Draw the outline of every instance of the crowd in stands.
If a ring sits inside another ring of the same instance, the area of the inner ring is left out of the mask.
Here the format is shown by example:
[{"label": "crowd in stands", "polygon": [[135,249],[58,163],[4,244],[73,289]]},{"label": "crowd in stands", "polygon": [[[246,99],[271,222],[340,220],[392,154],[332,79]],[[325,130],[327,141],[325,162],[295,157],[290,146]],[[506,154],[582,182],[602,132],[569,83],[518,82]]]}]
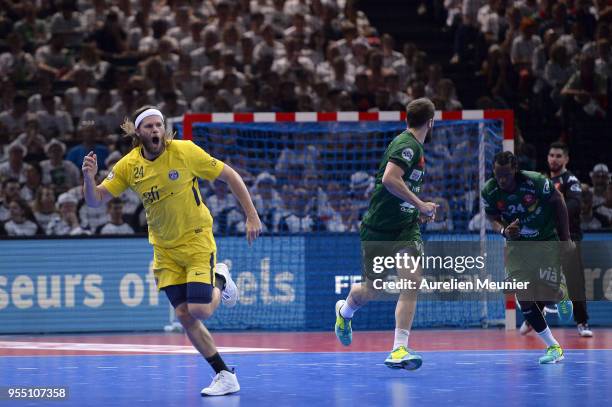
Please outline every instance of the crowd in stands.
[{"label": "crowd in stands", "polygon": [[[0,0],[0,177],[0,233],[12,236],[56,235],[129,234],[146,232],[146,217],[138,196],[129,191],[100,208],[88,208],[82,200],[80,165],[89,150],[97,153],[101,180],[132,145],[120,136],[119,124],[137,108],[147,104],[158,105],[168,118],[191,112],[312,111],[370,111],[403,110],[409,100],[429,96],[440,110],[461,110],[454,83],[445,76],[441,64],[427,63],[427,55],[411,42],[398,46],[391,35],[378,33],[354,0],[71,0],[28,1]],[[454,63],[476,62],[492,93],[478,102],[480,108],[520,106],[525,103],[570,124],[575,115],[598,121],[608,114],[609,79],[612,69],[610,24],[604,21],[604,1],[567,1],[445,0],[449,24],[456,34]],[[315,166],[322,152],[305,141],[294,140],[293,147],[280,150],[269,168],[252,168],[247,157],[229,154],[231,139],[221,136],[211,153],[232,164],[246,180],[267,233],[326,231],[336,232],[357,231],[374,184],[373,171],[354,171],[338,182],[322,182]],[[584,186],[583,224],[592,229],[612,227],[612,195],[609,169],[601,163],[591,172],[592,187]],[[202,184],[202,192],[215,219],[216,233],[240,233],[244,230],[243,215],[224,183]],[[453,220],[453,213],[477,214],[477,185],[470,185],[462,196],[440,196],[438,216],[426,229],[436,231],[472,229],[478,219]],[[437,144],[431,154],[439,159],[465,156],[465,145],[449,141]],[[434,169],[431,180],[445,177]]]}]

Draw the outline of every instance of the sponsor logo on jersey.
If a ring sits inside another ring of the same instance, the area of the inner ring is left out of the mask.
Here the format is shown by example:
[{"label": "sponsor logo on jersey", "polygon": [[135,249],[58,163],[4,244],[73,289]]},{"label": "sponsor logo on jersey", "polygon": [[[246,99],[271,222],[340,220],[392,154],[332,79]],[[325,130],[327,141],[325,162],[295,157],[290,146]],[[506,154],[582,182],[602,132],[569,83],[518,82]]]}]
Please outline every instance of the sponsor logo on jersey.
[{"label": "sponsor logo on jersey", "polygon": [[414,169],[409,177],[410,180],[417,181],[420,179],[423,173],[423,171],[418,170]]},{"label": "sponsor logo on jersey", "polygon": [[523,200],[524,204],[528,206],[532,205],[535,201],[535,196],[531,194],[527,194],[523,196]]},{"label": "sponsor logo on jersey", "polygon": [[425,159],[424,155],[422,155],[418,163],[418,165],[420,168],[424,168],[425,164]]},{"label": "sponsor logo on jersey", "polygon": [[403,212],[412,212],[414,209],[415,211],[415,206],[407,202],[402,202],[404,203],[400,204],[400,210]]},{"label": "sponsor logo on jersey", "polygon": [[535,237],[539,235],[539,231],[534,229],[533,229],[523,226],[520,230],[520,235],[526,237]]},{"label": "sponsor logo on jersey", "polygon": [[402,156],[405,160],[410,161],[413,159],[414,155],[414,151],[410,148],[407,148],[403,150],[401,154]]},{"label": "sponsor logo on jersey", "polygon": [[570,190],[574,192],[582,192],[580,184],[576,183],[575,183],[571,185]]},{"label": "sponsor logo on jersey", "polygon": [[175,170],[170,170],[168,174],[169,179],[172,180],[177,180],[179,177],[179,172]]},{"label": "sponsor logo on jersey", "polygon": [[556,182],[558,183],[554,183],[555,188],[559,191],[561,191],[561,186],[562,186],[561,182]]},{"label": "sponsor logo on jersey", "polygon": [[113,171],[110,171],[107,176],[108,181],[109,180],[112,180],[113,179],[115,175]]},{"label": "sponsor logo on jersey", "polygon": [[506,202],[502,200],[497,202],[496,206],[499,211],[504,211],[506,208]]}]

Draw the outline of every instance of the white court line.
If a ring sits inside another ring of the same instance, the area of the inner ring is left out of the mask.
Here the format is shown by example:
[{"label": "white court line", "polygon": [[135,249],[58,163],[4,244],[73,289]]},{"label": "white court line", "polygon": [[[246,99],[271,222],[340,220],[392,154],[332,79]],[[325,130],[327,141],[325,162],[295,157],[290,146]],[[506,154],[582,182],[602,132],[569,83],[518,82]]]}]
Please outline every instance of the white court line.
[{"label": "white court line", "polygon": [[[124,344],[86,343],[37,342],[4,341],[0,341],[0,349],[14,349],[80,351],[115,352],[144,353],[187,354],[200,354],[197,350],[191,346],[167,345]],[[219,352],[224,353],[270,352],[281,351],[287,351],[287,349],[273,348],[230,347],[218,347]]]}]

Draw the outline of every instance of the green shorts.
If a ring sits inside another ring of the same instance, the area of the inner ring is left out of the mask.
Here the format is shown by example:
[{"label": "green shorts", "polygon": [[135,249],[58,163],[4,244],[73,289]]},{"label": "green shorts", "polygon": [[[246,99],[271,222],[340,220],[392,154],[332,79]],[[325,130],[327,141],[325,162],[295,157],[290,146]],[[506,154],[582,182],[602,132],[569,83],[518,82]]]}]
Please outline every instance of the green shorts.
[{"label": "green shorts", "polygon": [[385,231],[377,230],[362,224],[360,230],[362,265],[362,277],[372,281],[376,279],[385,279],[391,274],[396,274],[393,269],[384,267],[381,263],[381,258],[394,257],[399,253],[406,253],[410,256],[423,256],[423,245],[419,225],[415,223],[406,228],[395,231]]},{"label": "green shorts", "polygon": [[[506,268],[509,279],[515,279],[518,281],[529,282],[530,293],[544,293],[549,292],[556,293],[564,279],[562,272],[561,261],[561,246],[559,241],[508,241],[506,248]],[[534,298],[537,300],[550,300],[550,298]],[[537,297],[545,294],[536,294]]]}]

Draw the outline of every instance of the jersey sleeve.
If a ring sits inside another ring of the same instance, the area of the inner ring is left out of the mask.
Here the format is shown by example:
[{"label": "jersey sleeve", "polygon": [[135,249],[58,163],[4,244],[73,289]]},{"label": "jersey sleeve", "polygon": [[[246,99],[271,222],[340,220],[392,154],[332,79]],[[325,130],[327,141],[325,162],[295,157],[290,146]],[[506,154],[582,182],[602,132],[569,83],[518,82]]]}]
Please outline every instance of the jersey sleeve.
[{"label": "jersey sleeve", "polygon": [[580,182],[576,176],[572,175],[568,177],[565,192],[565,200],[575,199],[581,202],[582,196],[582,191]]},{"label": "jersey sleeve", "polygon": [[536,190],[536,194],[541,201],[541,202],[545,202],[549,200],[552,196],[555,189],[552,181],[548,178],[539,174],[534,181]]},{"label": "jersey sleeve", "polygon": [[223,170],[224,166],[223,162],[214,158],[201,148],[196,145],[191,141],[186,141],[184,145],[185,152],[188,164],[193,174],[199,178],[207,180],[213,180],[217,178]]},{"label": "jersey sleeve", "polygon": [[416,164],[420,158],[420,151],[409,144],[404,143],[394,147],[389,156],[389,161],[399,166],[406,172]]},{"label": "jersey sleeve", "polygon": [[487,215],[496,216],[500,215],[500,213],[496,206],[494,198],[490,191],[490,188],[486,185],[481,192],[481,196],[483,200],[484,209]]},{"label": "jersey sleeve", "polygon": [[115,197],[117,197],[123,193],[129,186],[129,174],[127,160],[125,159],[121,159],[114,165],[113,169],[109,172],[107,176],[103,181],[101,185]]}]

